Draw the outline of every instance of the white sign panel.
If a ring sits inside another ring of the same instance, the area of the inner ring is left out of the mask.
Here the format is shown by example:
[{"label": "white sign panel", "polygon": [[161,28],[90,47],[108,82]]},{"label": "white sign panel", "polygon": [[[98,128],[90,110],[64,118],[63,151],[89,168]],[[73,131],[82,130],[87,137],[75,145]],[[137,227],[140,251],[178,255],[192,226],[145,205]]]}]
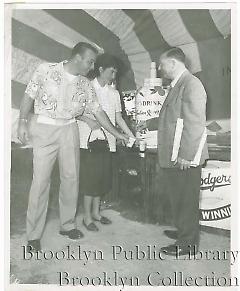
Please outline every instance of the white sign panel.
[{"label": "white sign panel", "polygon": [[200,224],[208,226],[213,227],[230,230],[231,206],[230,202],[231,200],[230,194],[231,192],[231,177],[230,162],[213,161],[209,161],[206,167],[202,169],[201,185],[200,200]]},{"label": "white sign panel", "polygon": [[146,87],[147,88],[143,87],[138,93],[136,97],[136,113],[137,119],[138,121],[147,120],[153,118],[158,117],[162,106],[165,100],[166,96],[166,92],[164,89],[160,88],[159,90],[153,89]]}]

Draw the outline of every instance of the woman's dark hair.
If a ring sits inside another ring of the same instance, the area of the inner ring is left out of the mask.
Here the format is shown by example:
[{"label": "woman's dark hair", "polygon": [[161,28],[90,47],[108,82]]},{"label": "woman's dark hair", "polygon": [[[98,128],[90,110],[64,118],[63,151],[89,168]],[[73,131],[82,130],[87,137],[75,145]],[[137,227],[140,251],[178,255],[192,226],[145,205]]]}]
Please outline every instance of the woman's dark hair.
[{"label": "woman's dark hair", "polygon": [[118,70],[119,70],[119,64],[117,58],[115,56],[105,53],[100,55],[99,55],[96,60],[95,65],[95,72],[96,76],[99,76],[100,72],[99,73],[99,69],[101,66],[104,70],[108,68],[114,68]]}]

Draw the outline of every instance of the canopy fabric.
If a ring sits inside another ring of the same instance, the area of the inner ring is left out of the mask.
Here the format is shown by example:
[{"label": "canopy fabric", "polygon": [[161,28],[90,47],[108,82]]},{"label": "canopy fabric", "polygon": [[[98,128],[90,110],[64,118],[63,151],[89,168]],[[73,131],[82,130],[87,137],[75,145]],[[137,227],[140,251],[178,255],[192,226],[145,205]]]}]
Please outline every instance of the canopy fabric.
[{"label": "canopy fabric", "polygon": [[[121,60],[125,68],[125,73],[120,80],[119,87],[122,91],[135,89],[143,85],[144,78],[149,77],[150,61],[158,61],[160,53],[172,46],[177,46],[182,48],[186,54],[188,59],[187,63],[189,70],[201,78],[210,96],[211,102],[223,106],[226,110],[221,112],[218,117],[230,117],[230,100],[226,101],[226,94],[230,99],[230,81],[229,76],[230,58],[231,10],[183,10],[155,9],[151,10],[141,9],[104,9],[90,9],[86,10],[74,9],[52,9],[48,10],[26,9],[15,9],[12,14],[12,108],[18,110],[26,86],[33,72],[41,62],[58,62],[69,57],[73,46],[80,41],[86,41],[96,45],[99,50],[114,54]],[[214,118],[216,113],[213,109],[216,105],[210,105],[210,117]],[[223,83],[223,72],[225,74]]]}]

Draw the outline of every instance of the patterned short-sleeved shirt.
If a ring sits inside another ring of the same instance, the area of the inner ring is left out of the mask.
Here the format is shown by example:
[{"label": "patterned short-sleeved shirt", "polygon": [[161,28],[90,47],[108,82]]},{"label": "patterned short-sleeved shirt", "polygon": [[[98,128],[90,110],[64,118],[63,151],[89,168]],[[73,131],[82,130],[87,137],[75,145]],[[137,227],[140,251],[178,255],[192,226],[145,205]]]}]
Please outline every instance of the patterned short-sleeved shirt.
[{"label": "patterned short-sleeved shirt", "polygon": [[70,82],[66,75],[63,66],[66,61],[59,63],[44,63],[39,66],[34,73],[26,89],[25,93],[34,100],[34,113],[57,119],[71,119],[86,112],[87,113],[96,113],[101,107],[97,99],[95,91],[90,81],[86,77],[78,75]]}]

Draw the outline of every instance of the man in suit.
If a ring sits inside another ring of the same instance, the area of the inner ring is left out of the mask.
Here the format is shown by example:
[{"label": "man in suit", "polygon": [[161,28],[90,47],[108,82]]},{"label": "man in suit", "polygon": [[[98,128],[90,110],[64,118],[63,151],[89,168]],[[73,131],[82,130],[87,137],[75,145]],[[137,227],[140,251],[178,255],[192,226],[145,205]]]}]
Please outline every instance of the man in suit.
[{"label": "man in suit", "polygon": [[[172,48],[160,55],[160,62],[159,69],[164,77],[171,80],[171,88],[160,112],[159,118],[155,118],[146,122],[145,126],[150,130],[154,130],[158,129],[158,154],[159,164],[166,193],[169,197],[172,210],[174,223],[177,231],[167,230],[164,232],[169,238],[176,239],[175,243],[162,248],[167,255],[181,255],[188,254],[195,245],[195,250],[198,249],[199,241],[199,199],[201,176],[201,168],[208,156],[207,144],[205,143],[201,155],[200,164],[196,167],[191,167],[191,162],[197,153],[201,138],[205,129],[206,117],[206,104],[207,96],[204,88],[200,80],[189,72],[185,66],[185,56],[183,52],[180,48]],[[183,119],[183,128],[177,160],[171,161],[177,118]]]}]

